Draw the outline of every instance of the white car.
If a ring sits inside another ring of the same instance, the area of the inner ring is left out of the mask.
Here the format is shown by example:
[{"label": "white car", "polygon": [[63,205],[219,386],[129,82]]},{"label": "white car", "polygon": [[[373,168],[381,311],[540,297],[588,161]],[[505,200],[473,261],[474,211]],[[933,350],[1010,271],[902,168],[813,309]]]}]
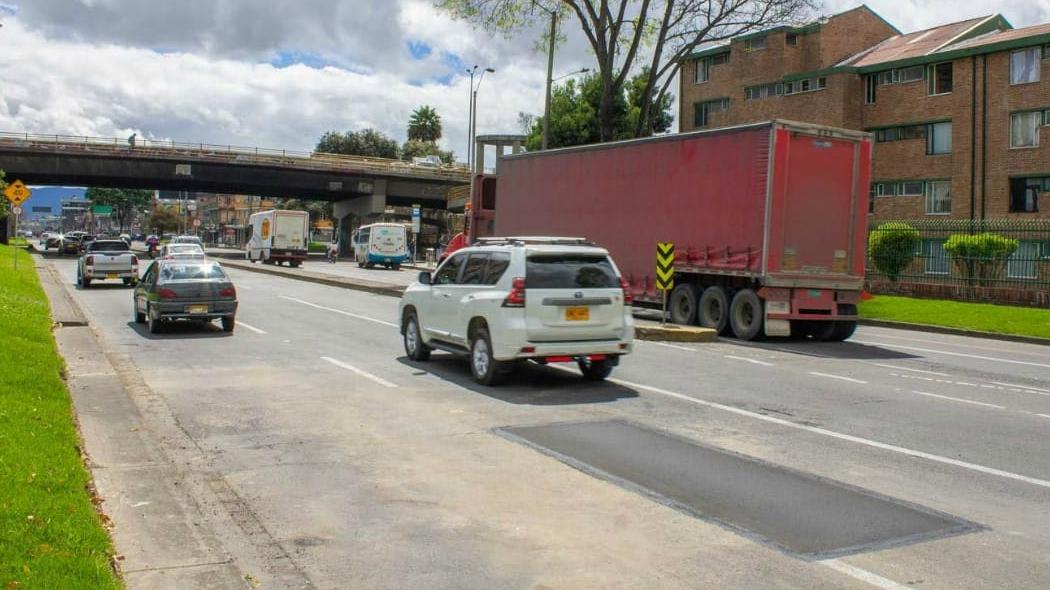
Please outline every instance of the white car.
[{"label": "white car", "polygon": [[626,284],[607,251],[579,238],[527,238],[488,238],[454,253],[432,273],[420,272],[419,281],[406,288],[399,306],[399,321],[406,354],[415,361],[427,361],[433,348],[468,357],[475,381],[485,385],[494,384],[527,359],[543,364],[554,362],[576,362],[586,380],[604,380],[624,355],[632,351],[634,332],[631,297]]},{"label": "white car", "polygon": [[203,244],[201,240],[198,236],[188,235],[175,236],[175,237],[171,239],[170,244],[194,244],[201,247],[203,250]]},{"label": "white car", "polygon": [[206,258],[204,250],[198,245],[190,243],[170,243],[161,247],[159,255],[161,259],[169,260],[179,258]]}]

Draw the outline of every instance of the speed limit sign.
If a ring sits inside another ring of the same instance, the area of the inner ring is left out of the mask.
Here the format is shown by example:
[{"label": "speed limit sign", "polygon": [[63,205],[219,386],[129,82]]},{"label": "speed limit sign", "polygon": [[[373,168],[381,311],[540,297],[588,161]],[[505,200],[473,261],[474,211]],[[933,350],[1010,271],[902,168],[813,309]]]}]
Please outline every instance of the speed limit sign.
[{"label": "speed limit sign", "polygon": [[20,216],[22,213],[22,209],[20,206],[16,206],[12,208],[12,213],[16,216]]}]

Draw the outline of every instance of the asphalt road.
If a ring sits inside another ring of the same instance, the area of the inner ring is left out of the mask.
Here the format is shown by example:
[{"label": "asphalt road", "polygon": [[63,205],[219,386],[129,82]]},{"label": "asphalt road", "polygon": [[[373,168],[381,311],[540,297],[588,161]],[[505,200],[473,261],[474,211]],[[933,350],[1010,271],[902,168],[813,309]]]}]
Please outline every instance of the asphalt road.
[{"label": "asphalt road", "polygon": [[[465,363],[438,353],[426,364],[405,360],[395,322],[397,299],[234,270],[241,305],[235,334],[185,325],[155,337],[131,322],[130,290],[105,284],[74,295],[108,348],[131,359],[151,391],[150,410],[170,414],[192,442],[188,451],[209,466],[258,527],[241,525],[247,536],[262,536],[286,558],[293,577],[273,571],[251,572],[266,587],[283,587],[282,579],[306,580],[315,588],[1047,588],[1050,563],[1050,350],[1032,345],[878,328],[860,328],[851,343],[779,342],[686,345],[640,342],[607,384],[586,384],[572,371],[532,366],[498,389],[474,386]],[[702,518],[639,487],[572,465],[502,435],[500,428],[611,420],[632,423],[684,440],[975,524],[976,531],[870,549],[828,559],[802,559],[742,531],[740,524]],[[55,267],[72,283],[73,260],[56,260]],[[263,545],[226,547],[236,558]]]}]

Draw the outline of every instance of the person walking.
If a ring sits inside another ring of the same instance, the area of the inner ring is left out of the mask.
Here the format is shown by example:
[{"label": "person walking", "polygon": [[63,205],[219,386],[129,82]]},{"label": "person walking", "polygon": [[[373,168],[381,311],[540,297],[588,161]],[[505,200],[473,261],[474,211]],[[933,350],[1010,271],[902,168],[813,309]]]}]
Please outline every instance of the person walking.
[{"label": "person walking", "polygon": [[133,132],[133,134],[129,136],[127,140],[130,147],[130,148],[134,149],[136,141],[137,136],[137,132]]}]

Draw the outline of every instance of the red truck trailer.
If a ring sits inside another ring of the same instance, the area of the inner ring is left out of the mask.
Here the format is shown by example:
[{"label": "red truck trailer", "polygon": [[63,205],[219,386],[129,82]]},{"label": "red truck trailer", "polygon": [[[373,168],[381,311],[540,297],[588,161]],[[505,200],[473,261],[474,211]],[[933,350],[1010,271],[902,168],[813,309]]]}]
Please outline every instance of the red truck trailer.
[{"label": "red truck trailer", "polygon": [[660,305],[663,295],[655,286],[656,243],[672,242],[675,249],[675,286],[667,298],[671,321],[683,324],[697,323],[748,340],[761,336],[799,336],[841,341],[853,335],[864,274],[871,139],[867,133],[787,121],[773,121],[743,126],[507,156],[500,159],[497,176],[476,176],[472,196],[470,237],[541,235],[585,237],[608,249],[631,287],[636,304]]}]

